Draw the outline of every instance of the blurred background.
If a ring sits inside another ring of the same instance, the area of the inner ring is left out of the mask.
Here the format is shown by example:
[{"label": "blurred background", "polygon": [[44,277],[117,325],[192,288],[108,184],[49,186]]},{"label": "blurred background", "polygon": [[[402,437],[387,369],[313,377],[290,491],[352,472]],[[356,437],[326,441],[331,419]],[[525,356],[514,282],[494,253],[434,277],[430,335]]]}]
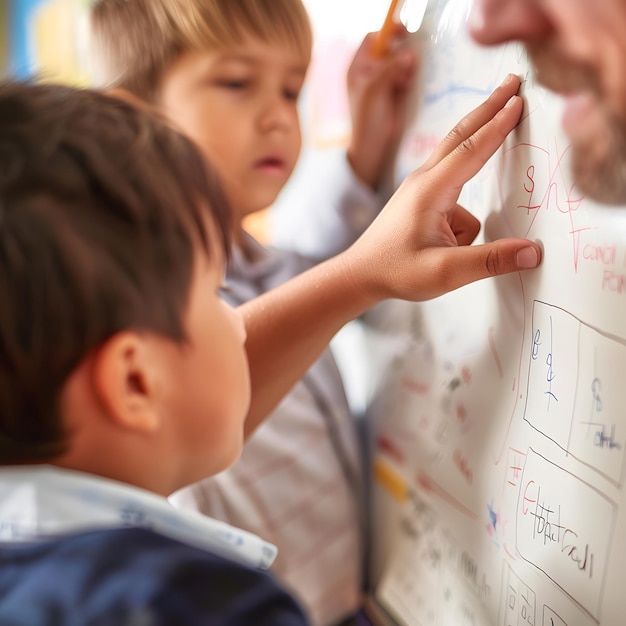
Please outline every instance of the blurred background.
[{"label": "blurred background", "polygon": [[[2,48],[0,52],[0,67],[3,74],[22,79],[31,77],[80,85],[88,85],[88,13],[90,0],[0,0],[0,25],[2,37]],[[345,74],[352,55],[366,33],[380,28],[388,7],[387,0],[376,0],[365,3],[360,0],[305,0],[315,31],[315,49],[306,89],[302,102],[307,122],[307,137],[315,144],[321,146],[342,144],[347,134],[347,106],[345,92]]]}]

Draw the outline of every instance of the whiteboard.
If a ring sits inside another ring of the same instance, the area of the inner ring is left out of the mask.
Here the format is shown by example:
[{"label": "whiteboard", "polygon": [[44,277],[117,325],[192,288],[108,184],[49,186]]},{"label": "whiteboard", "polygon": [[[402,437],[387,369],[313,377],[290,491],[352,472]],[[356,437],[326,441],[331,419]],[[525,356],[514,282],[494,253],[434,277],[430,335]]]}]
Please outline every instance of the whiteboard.
[{"label": "whiteboard", "polygon": [[539,270],[482,281],[424,304],[386,303],[371,312],[365,323],[366,347],[370,364],[373,476],[373,547],[371,573],[375,605],[395,623],[403,625],[591,626],[623,624],[626,605],[623,560],[626,556],[626,500],[623,487],[626,434],[626,209],[595,205],[578,191],[570,176],[568,139],[560,132],[560,101],[535,83],[522,47],[514,44],[485,50],[472,44],[465,33],[470,0],[431,0],[420,36],[425,53],[415,118],[409,127],[399,163],[402,174],[419,165],[450,128],[491,92],[509,71],[520,74],[525,105],[522,122],[502,148],[463,192],[462,203],[483,221],[482,241],[516,235],[540,241],[545,257]]}]

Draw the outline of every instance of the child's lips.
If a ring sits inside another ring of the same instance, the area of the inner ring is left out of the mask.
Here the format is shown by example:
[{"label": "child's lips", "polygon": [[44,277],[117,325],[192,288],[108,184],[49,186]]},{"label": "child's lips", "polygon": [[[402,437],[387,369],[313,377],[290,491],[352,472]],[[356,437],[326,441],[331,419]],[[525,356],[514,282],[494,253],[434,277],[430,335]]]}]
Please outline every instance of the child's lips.
[{"label": "child's lips", "polygon": [[286,170],[286,161],[282,157],[276,156],[268,156],[260,159],[255,162],[255,168],[264,172],[272,174],[283,174]]}]

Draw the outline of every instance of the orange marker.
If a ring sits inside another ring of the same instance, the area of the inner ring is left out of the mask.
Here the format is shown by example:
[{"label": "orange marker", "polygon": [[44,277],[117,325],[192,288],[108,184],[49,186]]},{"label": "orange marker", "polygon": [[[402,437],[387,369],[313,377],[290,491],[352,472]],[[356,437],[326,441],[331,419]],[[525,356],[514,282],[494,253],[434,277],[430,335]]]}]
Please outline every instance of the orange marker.
[{"label": "orange marker", "polygon": [[387,53],[389,46],[390,40],[394,31],[396,22],[394,18],[399,0],[391,0],[390,5],[385,20],[372,45],[372,52],[374,56],[381,57]]},{"label": "orange marker", "polygon": [[385,460],[378,458],[373,462],[374,476],[377,482],[399,502],[403,502],[407,500],[409,492],[407,483],[402,476],[389,465]]}]

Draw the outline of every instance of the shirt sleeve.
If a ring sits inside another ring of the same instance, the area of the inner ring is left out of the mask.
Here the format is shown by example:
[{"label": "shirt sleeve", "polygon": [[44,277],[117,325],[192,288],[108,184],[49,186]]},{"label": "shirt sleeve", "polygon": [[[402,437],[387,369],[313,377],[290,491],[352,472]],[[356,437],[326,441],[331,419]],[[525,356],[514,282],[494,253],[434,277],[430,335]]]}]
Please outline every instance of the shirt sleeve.
[{"label": "shirt sleeve", "polygon": [[315,150],[310,149],[304,152],[291,179],[271,209],[269,216],[270,243],[280,248],[294,251],[309,258],[324,259],[339,253],[353,243],[367,227],[379,212],[387,198],[378,194],[357,178],[350,166],[344,149]]}]

